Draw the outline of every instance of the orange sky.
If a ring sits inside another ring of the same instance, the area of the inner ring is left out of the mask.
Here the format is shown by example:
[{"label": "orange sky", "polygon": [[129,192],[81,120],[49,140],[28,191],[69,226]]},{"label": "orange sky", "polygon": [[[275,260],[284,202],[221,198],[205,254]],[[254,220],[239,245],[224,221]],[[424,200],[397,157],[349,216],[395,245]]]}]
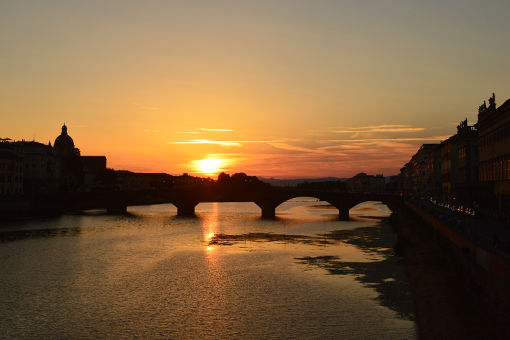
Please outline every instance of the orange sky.
[{"label": "orange sky", "polygon": [[474,124],[478,105],[495,91],[498,105],[510,96],[510,48],[508,44],[510,4],[506,1],[475,2],[435,1],[420,4],[391,1],[295,1],[173,1],[110,1],[106,2],[28,1],[1,2],[0,7],[0,112],[1,116],[0,137],[54,142],[64,121],[83,155],[106,155],[109,167],[139,171],[199,174],[202,159],[214,158],[216,170],[286,178],[334,176],[347,177],[359,172],[395,174],[422,143],[438,142],[455,132],[456,125],[465,118]]}]

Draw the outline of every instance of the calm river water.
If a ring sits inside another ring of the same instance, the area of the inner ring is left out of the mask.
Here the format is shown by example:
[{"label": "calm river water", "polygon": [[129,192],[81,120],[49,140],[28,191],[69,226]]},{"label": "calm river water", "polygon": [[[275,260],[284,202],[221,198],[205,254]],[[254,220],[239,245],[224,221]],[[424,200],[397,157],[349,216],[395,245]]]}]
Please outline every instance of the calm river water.
[{"label": "calm river water", "polygon": [[401,260],[392,250],[396,238],[384,218],[390,214],[387,206],[374,202],[367,202],[351,209],[351,221],[337,221],[337,209],[330,209],[326,203],[306,198],[297,198],[282,204],[277,210],[278,220],[260,220],[260,209],[253,203],[203,203],[197,206],[197,218],[177,218],[173,205],[130,207],[128,215],[107,215],[96,212],[52,218],[4,223],[0,231],[1,278],[0,283],[0,338],[183,338],[206,339],[239,338],[258,339],[265,338],[416,339],[412,300]]}]

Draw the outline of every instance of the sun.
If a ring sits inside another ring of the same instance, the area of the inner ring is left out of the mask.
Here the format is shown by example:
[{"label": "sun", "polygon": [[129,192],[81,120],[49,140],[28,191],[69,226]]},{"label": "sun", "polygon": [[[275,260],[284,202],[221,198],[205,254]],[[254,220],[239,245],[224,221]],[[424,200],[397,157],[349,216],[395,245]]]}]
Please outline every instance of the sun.
[{"label": "sun", "polygon": [[214,174],[220,172],[223,164],[223,160],[219,159],[207,158],[208,159],[203,159],[198,161],[197,164],[198,169],[201,173],[208,174]]}]

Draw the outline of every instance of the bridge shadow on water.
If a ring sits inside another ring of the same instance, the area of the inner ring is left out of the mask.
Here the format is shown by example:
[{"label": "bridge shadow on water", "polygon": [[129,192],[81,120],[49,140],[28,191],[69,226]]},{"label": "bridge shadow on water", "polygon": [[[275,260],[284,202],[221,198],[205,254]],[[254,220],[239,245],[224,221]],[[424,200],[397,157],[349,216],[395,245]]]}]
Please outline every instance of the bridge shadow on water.
[{"label": "bridge shadow on water", "polygon": [[81,227],[71,227],[67,228],[40,229],[24,230],[17,230],[0,232],[0,243],[4,243],[8,242],[19,241],[29,239],[45,238],[64,237],[70,237],[77,236],[82,232]]},{"label": "bridge shadow on water", "polygon": [[380,258],[380,260],[369,262],[351,262],[343,261],[340,257],[332,255],[328,256],[309,256],[296,258],[298,263],[321,268],[325,270],[331,275],[350,275],[365,286],[374,289],[378,294],[376,299],[380,304],[393,310],[401,317],[410,320],[414,320],[414,308],[410,292],[409,283],[402,264],[403,259],[397,255],[394,249],[396,245],[395,237],[391,230],[391,226],[387,219],[383,219],[376,227],[364,227],[348,230],[337,230],[321,235],[330,240],[335,240],[356,246],[367,254],[374,255]]},{"label": "bridge shadow on water", "polygon": [[369,262],[361,262],[343,261],[340,256],[334,255],[296,257],[296,263],[325,270],[328,275],[344,275],[352,277],[366,287],[374,289],[378,294],[376,301],[381,305],[394,311],[402,318],[409,320],[414,320],[414,308],[410,292],[409,284],[406,276],[401,257],[397,255],[394,249],[396,245],[396,238],[388,219],[375,216],[354,216],[350,219],[355,223],[362,221],[377,221],[375,226],[360,227],[351,229],[336,230],[323,234],[309,235],[253,232],[249,233],[232,235],[228,234],[217,234],[209,240],[209,245],[220,246],[232,246],[246,241],[255,242],[270,242],[290,244],[304,244],[312,246],[325,247],[336,244],[345,243],[356,247],[366,254],[374,258]]}]

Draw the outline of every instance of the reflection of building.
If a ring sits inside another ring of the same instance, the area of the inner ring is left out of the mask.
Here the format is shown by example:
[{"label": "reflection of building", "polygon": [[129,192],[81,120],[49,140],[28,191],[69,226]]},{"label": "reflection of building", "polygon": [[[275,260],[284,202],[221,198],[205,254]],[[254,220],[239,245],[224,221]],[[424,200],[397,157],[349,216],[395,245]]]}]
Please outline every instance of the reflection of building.
[{"label": "reflection of building", "polygon": [[6,142],[0,142],[0,196],[6,196],[23,195],[23,156],[12,147],[11,143]]},{"label": "reflection of building", "polygon": [[496,108],[495,98],[494,94],[489,100],[489,107],[484,104],[479,108],[478,121],[476,125],[479,135],[479,181],[492,187],[493,196],[497,197],[497,202],[492,202],[497,204],[499,212],[506,211],[510,211],[510,99],[498,108]]}]

